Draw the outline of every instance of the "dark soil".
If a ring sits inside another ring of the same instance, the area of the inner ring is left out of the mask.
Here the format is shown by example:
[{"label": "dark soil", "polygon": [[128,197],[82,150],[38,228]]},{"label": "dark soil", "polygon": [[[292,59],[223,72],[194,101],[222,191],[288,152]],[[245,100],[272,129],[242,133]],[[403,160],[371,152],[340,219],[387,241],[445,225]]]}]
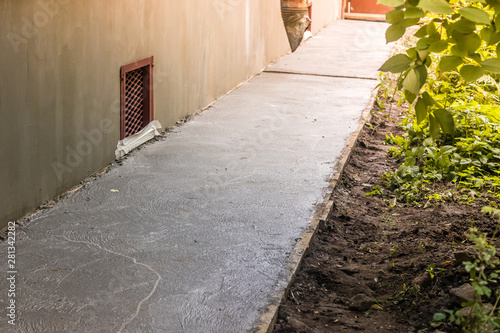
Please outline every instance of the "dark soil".
[{"label": "dark soil", "polygon": [[[455,259],[455,254],[472,247],[466,239],[467,230],[473,225],[484,231],[493,232],[496,220],[481,213],[481,209],[486,203],[477,198],[471,205],[461,202],[448,201],[426,207],[410,207],[398,203],[391,209],[389,202],[394,203],[390,192],[380,178],[388,169],[397,167],[397,163],[388,157],[387,146],[382,143],[387,132],[398,133],[397,121],[399,110],[392,110],[394,121],[375,108],[372,122],[373,128],[365,127],[358,140],[340,181],[333,192],[334,205],[324,228],[319,231],[314,243],[305,258],[297,277],[280,309],[274,332],[412,332],[461,332],[460,328],[445,323],[436,329],[429,325],[434,313],[449,309],[460,308],[460,302],[448,292],[453,288],[463,285],[469,278],[462,264]],[[360,293],[367,296],[369,310],[352,310],[352,298]],[[384,189],[383,196],[366,196],[376,184]],[[434,264],[435,276],[431,279],[426,270]]]}]

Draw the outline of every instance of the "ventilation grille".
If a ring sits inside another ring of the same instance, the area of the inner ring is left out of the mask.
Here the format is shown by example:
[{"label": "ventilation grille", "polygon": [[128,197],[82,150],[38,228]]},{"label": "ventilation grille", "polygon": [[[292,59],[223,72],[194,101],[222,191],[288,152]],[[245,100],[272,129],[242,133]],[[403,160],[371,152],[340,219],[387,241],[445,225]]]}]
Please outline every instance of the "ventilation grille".
[{"label": "ventilation grille", "polygon": [[121,139],[135,134],[141,130],[154,120],[153,99],[153,56],[121,67],[121,100],[120,135]]},{"label": "ventilation grille", "polygon": [[125,94],[125,137],[135,134],[145,127],[144,120],[144,68],[140,68],[126,73]]}]

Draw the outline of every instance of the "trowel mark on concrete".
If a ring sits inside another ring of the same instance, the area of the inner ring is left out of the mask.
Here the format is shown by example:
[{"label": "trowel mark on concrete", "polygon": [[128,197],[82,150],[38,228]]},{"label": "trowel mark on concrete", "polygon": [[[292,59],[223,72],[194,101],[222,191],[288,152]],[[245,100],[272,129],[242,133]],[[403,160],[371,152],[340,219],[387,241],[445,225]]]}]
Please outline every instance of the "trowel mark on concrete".
[{"label": "trowel mark on concrete", "polygon": [[62,283],[70,276],[76,272],[76,271],[81,269],[85,267],[91,266],[98,262],[99,261],[105,260],[105,258],[98,258],[100,259],[93,260],[89,262],[84,263],[74,268],[67,274],[62,277],[57,284],[57,288],[59,288]]},{"label": "trowel mark on concrete", "polygon": [[101,250],[117,256],[118,256],[132,260],[134,264],[145,267],[152,272],[157,276],[157,278],[151,291],[146,297],[139,302],[133,315],[123,322],[120,328],[116,333],[121,333],[138,315],[142,307],[143,303],[150,299],[155,292],[159,284],[162,279],[161,275],[149,265],[137,261],[137,259],[127,255],[119,253],[103,247],[96,243],[69,239],[68,237],[64,236],[56,236],[56,238],[64,239],[69,242],[74,243],[84,244],[90,247],[95,247]]}]

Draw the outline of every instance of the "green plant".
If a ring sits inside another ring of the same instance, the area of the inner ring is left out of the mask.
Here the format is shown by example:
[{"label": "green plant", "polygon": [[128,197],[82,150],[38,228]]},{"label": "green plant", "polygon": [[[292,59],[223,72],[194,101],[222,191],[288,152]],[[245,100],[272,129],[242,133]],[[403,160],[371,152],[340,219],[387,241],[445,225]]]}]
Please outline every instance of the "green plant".
[{"label": "green plant", "polygon": [[[499,315],[500,289],[497,287],[500,270],[496,269],[500,264],[500,259],[496,256],[497,252],[495,247],[491,245],[487,238],[486,234],[480,232],[475,228],[470,228],[468,235],[468,239],[474,243],[476,254],[474,260],[464,262],[465,269],[469,274],[471,284],[474,290],[474,295],[473,300],[462,303],[462,308],[456,311],[452,310],[445,310],[445,313],[436,313],[431,326],[438,327],[447,318],[451,322],[462,327],[464,331],[469,333],[500,332],[500,313]],[[500,210],[492,207],[485,207],[482,212],[498,215],[500,215]],[[484,304],[488,300],[494,300],[493,304]],[[491,240],[495,240],[496,231]],[[497,231],[500,224],[500,220],[497,226]]]},{"label": "green plant", "polygon": [[383,189],[379,186],[374,186],[372,191],[367,193],[366,192],[366,196],[382,196],[383,192]]},{"label": "green plant", "polygon": [[[384,178],[389,186],[396,190],[396,201],[414,204],[456,198],[470,202],[479,194],[484,193],[493,198],[492,205],[497,206],[500,198],[500,86],[498,82],[500,77],[500,0],[461,1],[453,0],[380,0],[378,2],[395,8],[386,14],[386,21],[391,24],[386,33],[387,42],[399,40],[406,52],[394,55],[383,64],[380,70],[386,72],[381,78],[383,97],[387,99],[395,86],[401,93],[398,103],[405,99],[409,104],[409,112],[400,125],[406,134],[399,136],[388,135],[384,143],[396,146],[389,148],[389,153],[401,163],[397,170],[387,173]],[[441,182],[451,182],[456,185],[457,193],[439,193],[436,184]],[[388,80],[394,75],[398,75],[395,83]],[[417,25],[416,30],[407,29]],[[408,30],[413,36],[404,33]]]},{"label": "green plant", "polygon": [[438,268],[433,264],[431,264],[427,266],[426,271],[429,275],[431,279],[435,279],[434,278],[436,275],[437,274],[445,270],[442,268]]},{"label": "green plant", "polygon": [[407,28],[418,25],[419,29],[413,35],[417,42],[407,49],[405,54],[395,54],[381,66],[380,71],[399,74],[398,86],[407,101],[414,106],[415,116],[419,125],[426,121],[432,138],[436,140],[441,132],[445,135],[454,136],[455,124],[447,104],[438,99],[429,72],[433,72],[439,77],[444,77],[448,81],[456,81],[474,82],[488,75],[495,83],[500,73],[500,61],[497,57],[500,47],[500,2],[495,0],[463,1],[451,0],[381,0],[377,2],[395,8],[386,14],[386,21],[391,24],[386,32],[386,41],[391,42],[398,40],[404,36]]},{"label": "green plant", "polygon": [[[398,169],[388,173],[383,178],[389,187],[395,188],[398,201],[410,203],[417,203],[424,200],[431,201],[437,201],[451,197],[453,193],[439,193],[433,188],[433,184],[445,181],[455,184],[457,189],[467,194],[466,198],[473,198],[476,192],[484,192],[496,200],[500,199],[500,123],[496,122],[495,112],[491,112],[491,105],[482,106],[474,100],[467,102],[463,93],[454,95],[453,116],[457,124],[455,137],[437,141],[433,141],[427,128],[416,130],[411,116],[405,117],[400,125],[405,133],[401,136],[387,135],[384,143],[395,145],[389,148],[389,154],[401,163]],[[477,104],[476,108],[469,107],[473,103]]]},{"label": "green plant", "polygon": [[411,300],[412,307],[416,305],[416,299],[418,296],[420,292],[420,286],[416,285],[413,285],[410,287],[403,283],[402,290],[395,294],[391,299],[393,303],[393,304],[397,304],[406,300]]}]

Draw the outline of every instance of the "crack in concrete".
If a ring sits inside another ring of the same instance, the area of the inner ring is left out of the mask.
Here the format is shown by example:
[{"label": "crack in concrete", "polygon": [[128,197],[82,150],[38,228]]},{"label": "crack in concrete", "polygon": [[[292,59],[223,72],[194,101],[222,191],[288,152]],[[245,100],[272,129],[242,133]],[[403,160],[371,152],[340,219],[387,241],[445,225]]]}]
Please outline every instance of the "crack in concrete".
[{"label": "crack in concrete", "polygon": [[120,328],[116,333],[121,333],[138,315],[142,307],[143,303],[150,299],[155,292],[159,284],[162,279],[161,275],[149,265],[142,263],[137,261],[137,259],[127,255],[119,253],[103,247],[96,243],[86,241],[82,241],[70,239],[65,236],[60,236],[55,238],[60,238],[72,243],[84,244],[91,247],[93,246],[98,248],[98,249],[109,253],[114,255],[123,257],[132,260],[134,264],[145,267],[152,272],[157,276],[154,286],[150,293],[143,299],[139,302],[133,315],[123,322]]}]

